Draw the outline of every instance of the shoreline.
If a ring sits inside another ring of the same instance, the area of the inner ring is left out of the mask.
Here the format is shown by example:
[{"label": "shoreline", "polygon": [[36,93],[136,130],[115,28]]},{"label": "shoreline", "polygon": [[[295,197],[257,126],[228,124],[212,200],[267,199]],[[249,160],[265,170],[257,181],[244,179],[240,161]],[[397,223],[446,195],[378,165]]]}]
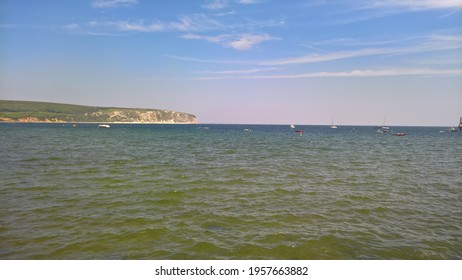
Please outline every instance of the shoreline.
[{"label": "shoreline", "polygon": [[151,122],[100,122],[55,122],[41,121],[37,122],[19,121],[0,121],[0,124],[4,123],[7,124],[146,124],[150,125],[157,124],[170,124],[174,125],[179,124],[200,124],[198,123],[192,123],[181,122],[183,123],[177,122],[178,123],[172,122],[155,122],[157,123]]},{"label": "shoreline", "polygon": [[200,124],[198,123],[156,123],[136,122],[0,122],[0,124],[58,124],[67,125],[88,124],[93,124],[97,125],[102,124],[135,124],[142,125],[144,124],[149,125],[153,125],[157,124],[162,125],[170,125],[168,124],[175,125],[182,124],[186,125],[193,124]]},{"label": "shoreline", "polygon": [[[232,126],[289,126],[289,124],[252,124],[238,123],[234,124],[230,123],[208,123],[190,122],[186,123],[184,122],[180,123],[164,122],[158,122],[154,123],[148,122],[63,122],[50,122],[46,121],[38,122],[32,122],[10,121],[0,121],[0,124],[60,124],[66,125],[79,124],[93,124],[97,125],[102,124],[124,124],[131,125],[129,124],[140,125],[201,125],[205,126],[209,125]],[[436,125],[392,125],[389,127],[398,128],[438,128],[443,129],[450,128],[450,126]],[[339,128],[358,127],[377,127],[377,125],[361,124],[354,125],[350,124],[340,125]],[[330,126],[330,124],[299,124],[296,126],[310,126],[321,127]],[[461,132],[458,129],[457,132]]]}]

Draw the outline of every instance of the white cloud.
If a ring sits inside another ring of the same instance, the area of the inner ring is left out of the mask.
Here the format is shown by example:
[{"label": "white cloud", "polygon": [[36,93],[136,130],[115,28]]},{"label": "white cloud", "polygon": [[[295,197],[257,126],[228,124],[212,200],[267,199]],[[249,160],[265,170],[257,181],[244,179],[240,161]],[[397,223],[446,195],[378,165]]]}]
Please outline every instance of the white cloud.
[{"label": "white cloud", "polygon": [[181,38],[186,39],[191,39],[195,40],[195,39],[199,40],[203,40],[214,43],[219,43],[223,41],[228,38],[229,35],[228,34],[224,34],[215,36],[210,36],[194,34],[184,34],[186,35],[182,35]]},{"label": "white cloud", "polygon": [[462,0],[380,0],[376,1],[369,2],[370,7],[378,7],[376,8],[386,7],[399,8],[397,7],[407,8],[413,10],[420,10],[439,9],[443,9],[462,8]]},{"label": "white cloud", "polygon": [[[233,10],[229,11],[220,9],[233,4],[238,4],[238,0],[215,0],[208,1],[202,6],[211,9],[218,10],[212,16],[211,13],[200,13],[178,16],[176,20],[167,21],[154,19],[152,20],[141,19],[104,21],[92,21],[89,25],[81,24],[82,33],[87,34],[93,33],[126,35],[130,33],[145,32],[143,33],[168,32],[204,32],[221,30],[224,32],[232,32],[223,30],[231,30],[236,33],[249,33],[249,30],[258,30],[262,28],[266,28],[284,25],[284,19],[274,20],[259,20],[253,21],[249,19],[243,19],[237,22],[227,22],[225,25],[218,16],[222,17],[227,15],[236,14]],[[239,37],[228,35],[215,38],[212,36],[204,36],[201,38],[189,38],[192,39],[202,39],[219,43],[224,46],[240,50],[250,49],[261,42],[276,39],[265,34],[244,34]],[[114,7],[120,5],[136,4],[138,0],[94,0],[92,4],[96,7]],[[257,3],[254,1],[245,1],[239,4],[244,4]],[[85,27],[90,29],[89,31]],[[257,31],[251,31],[253,33]]]},{"label": "white cloud", "polygon": [[88,24],[92,28],[106,28],[110,27],[119,31],[134,32],[181,32],[204,31],[224,28],[222,24],[202,14],[197,14],[189,16],[180,16],[177,21],[172,21],[168,22],[164,21],[155,21],[147,22],[142,20],[132,21],[111,21],[103,22],[93,21]]},{"label": "white cloud", "polygon": [[344,51],[334,52],[322,54],[312,54],[304,56],[274,60],[262,61],[258,63],[261,65],[285,65],[306,64],[310,64],[314,63],[331,61],[350,58],[361,57],[375,55],[389,54],[393,51],[390,49],[361,49],[363,50]]},{"label": "white cloud", "polygon": [[462,35],[456,34],[449,35],[435,34],[431,34],[429,35],[421,35],[411,36],[394,39],[388,39],[376,40],[372,39],[344,38],[336,38],[317,42],[313,42],[309,45],[314,49],[313,46],[323,46],[336,47],[340,46],[357,47],[370,47],[384,45],[382,46],[391,45],[401,45],[404,50],[406,45],[409,46],[413,45],[417,47],[419,44],[421,49],[425,44],[427,46],[431,44],[435,46],[436,44],[457,47],[456,42],[462,43]]},{"label": "white cloud", "polygon": [[[354,50],[331,52],[319,54],[311,54],[303,56],[285,58],[259,61],[255,60],[237,61],[204,59],[187,57],[169,56],[171,58],[179,60],[199,62],[200,63],[235,64],[243,64],[265,66],[297,65],[318,63],[338,60],[371,56],[397,56],[402,55],[451,50],[462,49],[462,35],[440,35],[436,34],[423,37],[420,37],[420,41],[416,44],[397,47],[375,48],[369,48]],[[199,39],[229,47],[241,47],[246,46],[246,39],[255,43],[259,40],[252,40],[245,37],[239,39],[237,34],[226,34],[215,36],[209,36],[193,34],[186,34],[181,38],[190,39]],[[271,39],[280,39],[271,37]],[[379,44],[386,44],[384,42]]]},{"label": "white cloud", "polygon": [[137,4],[139,2],[136,0],[93,0],[92,2],[92,6],[96,8],[112,8],[122,6],[128,6]]},{"label": "white cloud", "polygon": [[196,80],[211,80],[234,79],[299,79],[314,78],[357,77],[376,77],[399,76],[462,76],[462,69],[449,69],[451,70],[443,69],[419,68],[405,68],[403,69],[387,69],[373,70],[369,69],[363,70],[356,70],[340,72],[318,72],[297,74],[279,75],[272,75],[232,76],[224,76],[202,77],[196,78]]},{"label": "white cloud", "polygon": [[346,46],[371,46],[386,45],[402,43],[412,41],[425,39],[427,37],[421,36],[416,36],[412,37],[408,37],[396,39],[381,40],[365,39],[343,38],[338,38],[321,41],[312,43],[312,44],[317,45],[328,45],[337,46],[341,45]]},{"label": "white cloud", "polygon": [[312,54],[304,56],[274,60],[262,61],[257,64],[271,66],[284,65],[309,64],[323,62],[359,57],[383,55],[399,55],[440,51],[455,49],[462,49],[462,35],[430,35],[432,36],[422,37],[423,41],[418,44],[411,46],[394,47],[384,48],[371,48],[355,50],[342,51],[319,54]]},{"label": "white cloud", "polygon": [[252,65],[256,63],[247,60],[243,61],[233,60],[221,60],[203,59],[197,58],[187,57],[172,55],[165,55],[165,57],[172,59],[183,61],[193,62],[202,63],[224,64],[237,64],[241,65],[245,64],[248,65]]},{"label": "white cloud", "polygon": [[204,40],[208,42],[215,43],[221,45],[225,47],[232,48],[236,50],[248,50],[252,48],[256,45],[266,41],[275,40],[279,39],[266,34],[254,34],[245,33],[241,34],[223,34],[215,36],[210,36],[194,34],[186,34],[180,37],[187,39],[191,39]]},{"label": "white cloud", "polygon": [[255,4],[261,2],[258,0],[237,0],[238,3],[243,4]]},{"label": "white cloud", "polygon": [[229,1],[227,0],[208,0],[210,1],[206,1],[206,3],[202,5],[202,7],[211,10],[220,10],[228,7],[229,5]]},{"label": "white cloud", "polygon": [[76,30],[80,28],[80,25],[73,23],[69,24],[68,24],[62,27],[66,30]]},{"label": "white cloud", "polygon": [[231,47],[237,50],[244,50],[251,49],[253,46],[265,41],[273,40],[277,39],[266,34],[259,34],[255,35],[251,34],[242,34],[235,40],[233,40],[228,43],[230,47]]},{"label": "white cloud", "polygon": [[204,74],[223,74],[227,75],[240,74],[249,74],[262,72],[269,71],[273,71],[278,69],[274,67],[269,67],[267,68],[257,68],[247,69],[233,70],[213,71],[198,71],[195,73]]},{"label": "white cloud", "polygon": [[71,24],[67,24],[63,26],[61,26],[62,29],[66,31],[73,32],[80,30],[80,25],[79,25],[75,23],[69,23]]},{"label": "white cloud", "polygon": [[444,35],[434,34],[436,35],[431,35],[428,37],[430,40],[442,42],[455,42],[462,43],[462,35]]},{"label": "white cloud", "polygon": [[125,31],[147,32],[161,32],[166,31],[171,29],[172,27],[170,24],[161,22],[153,22],[148,24],[141,21],[134,22],[128,21],[119,21],[113,23],[119,31]]},{"label": "white cloud", "polygon": [[203,8],[211,10],[220,10],[228,8],[234,3],[246,5],[259,3],[261,1],[257,0],[211,0],[207,0],[202,6]]},{"label": "white cloud", "polygon": [[332,24],[348,24],[362,22],[398,14],[413,12],[433,10],[454,10],[443,16],[448,16],[462,8],[462,0],[354,0],[349,1],[345,1],[346,6],[344,7],[346,15],[353,13],[354,16],[350,18],[340,18],[329,23]]}]

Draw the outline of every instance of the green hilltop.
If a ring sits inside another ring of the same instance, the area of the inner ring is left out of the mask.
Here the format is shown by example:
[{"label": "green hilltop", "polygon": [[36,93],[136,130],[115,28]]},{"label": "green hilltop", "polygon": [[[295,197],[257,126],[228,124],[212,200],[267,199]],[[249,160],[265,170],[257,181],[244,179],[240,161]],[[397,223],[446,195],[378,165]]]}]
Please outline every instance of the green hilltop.
[{"label": "green hilltop", "polygon": [[103,122],[112,123],[177,123],[186,124],[197,123],[197,119],[194,115],[186,113],[167,110],[151,109],[124,108],[110,107],[98,107],[55,103],[27,101],[22,101],[0,100],[0,122],[92,122],[99,123]]}]

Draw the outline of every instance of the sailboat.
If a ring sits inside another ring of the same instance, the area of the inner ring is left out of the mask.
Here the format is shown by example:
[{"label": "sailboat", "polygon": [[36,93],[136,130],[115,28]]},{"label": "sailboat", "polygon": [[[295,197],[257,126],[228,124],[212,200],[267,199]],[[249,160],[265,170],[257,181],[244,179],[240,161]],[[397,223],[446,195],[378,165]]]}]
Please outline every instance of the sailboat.
[{"label": "sailboat", "polygon": [[333,117],[332,120],[330,128],[333,129],[337,129],[338,128],[334,123]]},{"label": "sailboat", "polygon": [[387,126],[385,126],[385,118],[382,124],[382,126],[377,127],[376,132],[376,133],[383,134],[388,133],[390,130],[391,129]]},{"label": "sailboat", "polygon": [[388,133],[390,129],[389,127],[385,126],[380,126],[382,127],[378,127],[376,131],[376,133],[383,134]]},{"label": "sailboat", "polygon": [[449,128],[450,133],[451,132],[455,132],[462,131],[462,117],[460,117],[460,122],[458,126],[457,127],[455,126]]}]

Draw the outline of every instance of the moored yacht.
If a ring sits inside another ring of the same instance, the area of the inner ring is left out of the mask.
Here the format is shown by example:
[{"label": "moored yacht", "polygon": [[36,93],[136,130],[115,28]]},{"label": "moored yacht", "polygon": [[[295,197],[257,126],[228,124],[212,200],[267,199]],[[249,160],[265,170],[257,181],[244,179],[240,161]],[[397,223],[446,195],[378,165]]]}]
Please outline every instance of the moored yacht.
[{"label": "moored yacht", "polygon": [[380,126],[382,127],[378,127],[376,131],[376,133],[382,134],[387,133],[389,132],[390,128],[386,126]]},{"label": "moored yacht", "polygon": [[334,124],[334,120],[332,117],[332,120],[330,128],[333,129],[337,129],[338,127]]}]

